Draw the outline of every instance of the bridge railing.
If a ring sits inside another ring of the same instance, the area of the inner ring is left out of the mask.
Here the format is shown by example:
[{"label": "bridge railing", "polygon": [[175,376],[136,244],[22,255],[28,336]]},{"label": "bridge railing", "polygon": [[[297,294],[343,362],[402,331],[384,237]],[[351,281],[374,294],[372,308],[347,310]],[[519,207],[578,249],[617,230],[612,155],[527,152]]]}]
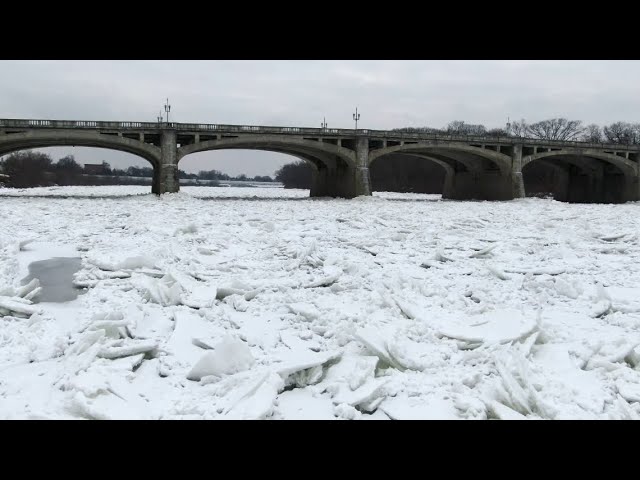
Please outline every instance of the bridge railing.
[{"label": "bridge railing", "polygon": [[473,135],[447,135],[431,133],[390,131],[384,130],[360,129],[356,130],[352,129],[258,126],[212,124],[141,122],[48,120],[32,119],[0,119],[0,128],[48,128],[57,129],[61,128],[86,129],[106,129],[110,130],[131,129],[151,130],[174,129],[180,131],[200,132],[205,131],[231,133],[290,134],[317,136],[333,135],[350,137],[362,135],[404,141],[418,141],[423,140],[488,144],[506,144],[523,143],[530,146],[541,145],[547,147],[561,147],[572,146],[578,148],[593,148],[617,150],[640,150],[640,145],[594,143],[590,142],[550,140],[515,137],[489,137]]},{"label": "bridge railing", "polygon": [[70,128],[103,129],[141,128],[146,129],[154,129],[159,127],[158,122],[122,122],[88,121],[51,120],[34,120],[12,119],[0,119],[0,127],[17,128]]}]

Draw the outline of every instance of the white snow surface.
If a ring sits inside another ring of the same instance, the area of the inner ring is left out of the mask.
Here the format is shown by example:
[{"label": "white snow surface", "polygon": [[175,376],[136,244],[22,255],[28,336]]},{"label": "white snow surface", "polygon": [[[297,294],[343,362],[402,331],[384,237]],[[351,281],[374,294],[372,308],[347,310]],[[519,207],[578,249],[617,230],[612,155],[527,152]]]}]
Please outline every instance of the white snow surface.
[{"label": "white snow surface", "polygon": [[[435,195],[380,193],[351,200],[309,198],[306,190],[186,187],[179,193],[158,197],[148,194],[149,187],[58,187],[0,191],[0,322],[0,419],[640,419],[640,282],[639,203],[616,205],[572,205],[545,199],[525,199],[503,202],[442,201]],[[86,291],[76,299],[65,303],[31,303],[33,286],[20,289],[30,262],[55,257],[81,257],[83,266],[74,279]]]}]

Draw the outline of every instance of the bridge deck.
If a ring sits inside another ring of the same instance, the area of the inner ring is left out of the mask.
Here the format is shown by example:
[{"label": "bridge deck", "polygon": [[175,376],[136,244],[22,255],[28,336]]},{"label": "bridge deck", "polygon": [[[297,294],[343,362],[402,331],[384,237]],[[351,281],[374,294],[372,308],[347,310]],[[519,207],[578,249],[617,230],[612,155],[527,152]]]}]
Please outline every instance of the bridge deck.
[{"label": "bridge deck", "polygon": [[409,141],[431,141],[458,142],[496,145],[501,144],[507,145],[520,144],[552,148],[572,147],[577,148],[593,148],[603,150],[628,151],[640,152],[640,145],[612,144],[571,141],[561,141],[514,137],[503,137],[460,135],[447,135],[423,133],[412,133],[382,130],[362,129],[346,129],[258,126],[213,124],[141,122],[53,120],[25,119],[0,119],[0,133],[16,130],[47,129],[97,130],[101,131],[150,133],[168,129],[191,134],[201,133],[208,134],[268,134],[322,137],[346,137],[365,136],[371,139]]}]

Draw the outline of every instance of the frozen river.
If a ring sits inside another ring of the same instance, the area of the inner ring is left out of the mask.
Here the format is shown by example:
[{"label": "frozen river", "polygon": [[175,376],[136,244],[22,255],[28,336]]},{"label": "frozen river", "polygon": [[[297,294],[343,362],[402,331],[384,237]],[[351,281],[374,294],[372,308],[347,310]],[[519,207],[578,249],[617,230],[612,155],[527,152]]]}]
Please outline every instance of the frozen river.
[{"label": "frozen river", "polygon": [[[156,198],[147,187],[59,187],[0,191],[0,418],[204,418],[335,419],[638,418],[640,411],[640,281],[639,204],[607,205],[573,205],[540,199],[488,202],[441,201],[438,195],[383,193],[351,200],[310,199],[306,190],[186,187],[179,193]],[[36,302],[37,283],[21,284],[35,261],[81,258],[72,282],[87,293],[62,303]]]}]

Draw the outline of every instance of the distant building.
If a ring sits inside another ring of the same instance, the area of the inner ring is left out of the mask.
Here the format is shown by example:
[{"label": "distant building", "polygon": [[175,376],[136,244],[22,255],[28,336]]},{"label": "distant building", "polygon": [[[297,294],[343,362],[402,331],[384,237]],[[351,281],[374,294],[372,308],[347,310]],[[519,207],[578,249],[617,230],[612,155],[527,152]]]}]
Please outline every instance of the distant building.
[{"label": "distant building", "polygon": [[84,164],[84,171],[86,174],[95,175],[101,175],[106,174],[105,166],[101,163],[102,164]]}]

